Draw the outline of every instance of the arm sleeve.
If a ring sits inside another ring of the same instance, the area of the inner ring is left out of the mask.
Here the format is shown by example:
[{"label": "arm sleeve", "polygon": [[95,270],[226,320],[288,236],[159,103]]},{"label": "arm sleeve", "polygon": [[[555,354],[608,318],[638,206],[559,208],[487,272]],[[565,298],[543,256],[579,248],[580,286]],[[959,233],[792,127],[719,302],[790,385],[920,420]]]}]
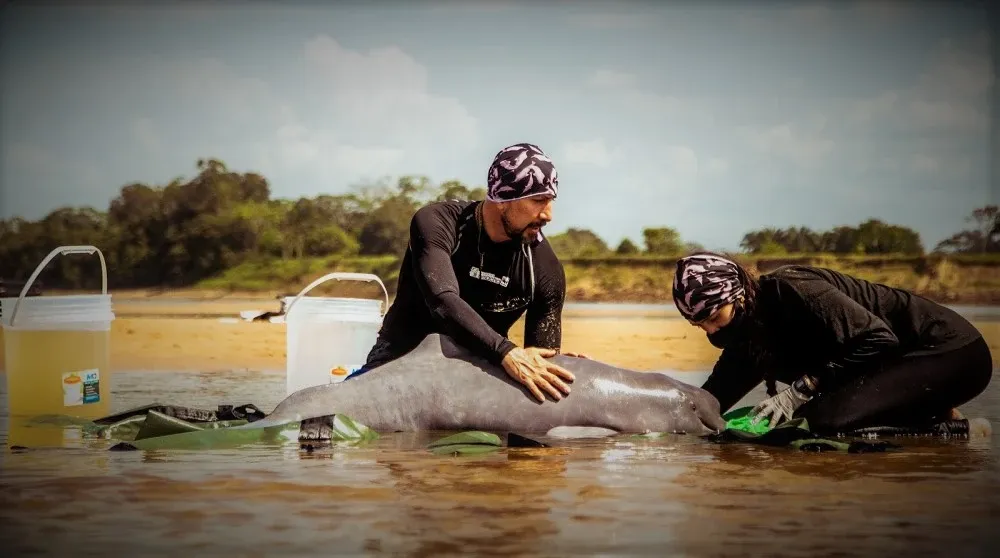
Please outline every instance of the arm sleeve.
[{"label": "arm sleeve", "polygon": [[455,235],[447,220],[442,218],[429,207],[419,209],[411,220],[410,233],[410,244],[413,269],[417,284],[432,315],[446,333],[464,346],[482,355],[495,363],[499,363],[515,345],[510,340],[493,330],[473,308],[460,297],[458,281],[451,260],[451,250],[455,242]]},{"label": "arm sleeve", "polygon": [[701,387],[713,395],[720,402],[720,413],[725,413],[759,384],[763,379],[763,372],[756,367],[749,365],[747,360],[734,350],[726,349],[721,354],[710,375]]},{"label": "arm sleeve", "polygon": [[559,350],[561,346],[561,328],[562,312],[565,300],[566,283],[564,270],[551,248],[546,245],[543,250],[539,250],[541,256],[536,263],[538,281],[534,298],[526,313],[525,326],[525,345]]},{"label": "arm sleeve", "polygon": [[783,310],[790,322],[811,332],[810,336],[818,341],[817,346],[827,351],[824,367],[808,371],[821,381],[840,375],[842,371],[871,363],[887,354],[894,352],[900,345],[898,338],[884,321],[831,284],[820,280],[809,280],[793,286],[786,282],[780,290]]}]

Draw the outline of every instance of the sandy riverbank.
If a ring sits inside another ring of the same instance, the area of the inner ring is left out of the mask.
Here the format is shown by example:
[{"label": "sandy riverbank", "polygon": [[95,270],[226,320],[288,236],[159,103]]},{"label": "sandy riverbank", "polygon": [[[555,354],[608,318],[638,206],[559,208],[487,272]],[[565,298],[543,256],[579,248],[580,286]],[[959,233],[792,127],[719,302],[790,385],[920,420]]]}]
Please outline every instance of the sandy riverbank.
[{"label": "sandy riverbank", "polygon": [[[286,354],[285,347],[286,325],[261,322],[224,323],[212,318],[166,318],[150,316],[119,318],[113,322],[111,340],[112,366],[114,370],[203,371],[256,370],[284,370]],[[564,320],[564,349],[587,353],[593,358],[634,369],[649,370],[670,368],[678,370],[703,370],[709,368],[720,352],[709,344],[703,334],[677,318],[638,314],[622,317],[603,317],[591,312],[568,312]],[[985,335],[994,353],[1000,356],[1000,322],[975,323]],[[522,340],[523,325],[519,322],[513,329],[512,338],[519,344]],[[200,305],[185,305],[185,311],[204,312]]]}]

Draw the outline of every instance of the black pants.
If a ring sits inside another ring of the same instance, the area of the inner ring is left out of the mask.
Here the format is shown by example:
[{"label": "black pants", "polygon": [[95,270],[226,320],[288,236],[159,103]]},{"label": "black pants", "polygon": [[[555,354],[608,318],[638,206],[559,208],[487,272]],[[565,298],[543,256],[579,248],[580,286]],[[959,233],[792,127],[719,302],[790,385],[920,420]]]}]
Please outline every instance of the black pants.
[{"label": "black pants", "polygon": [[905,355],[882,365],[876,370],[862,373],[831,389],[827,389],[796,411],[795,416],[807,418],[811,429],[823,433],[845,433],[858,428],[878,426],[915,426],[948,420],[951,410],[971,400],[983,392],[991,381],[993,365],[989,345],[981,338],[963,347],[943,354],[927,355]]}]

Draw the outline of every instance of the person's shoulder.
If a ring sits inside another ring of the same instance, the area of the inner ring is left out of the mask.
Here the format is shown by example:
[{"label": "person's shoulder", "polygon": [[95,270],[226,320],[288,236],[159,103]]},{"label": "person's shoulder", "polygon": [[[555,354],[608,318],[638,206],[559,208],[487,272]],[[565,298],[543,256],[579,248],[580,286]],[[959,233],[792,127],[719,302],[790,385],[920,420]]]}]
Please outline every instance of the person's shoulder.
[{"label": "person's shoulder", "polygon": [[425,204],[416,210],[416,214],[423,216],[441,216],[456,217],[475,202],[467,200],[448,199],[448,200],[433,201]]},{"label": "person's shoulder", "polygon": [[795,264],[786,264],[760,275],[759,283],[762,296],[772,299],[779,299],[786,298],[790,295],[801,297],[805,296],[811,291],[816,288],[819,283],[829,283],[829,278],[825,276],[823,269],[812,266]]},{"label": "person's shoulder", "polygon": [[561,267],[562,265],[550,242],[548,240],[544,233],[539,232],[538,238],[529,244],[529,248],[536,259],[544,259],[551,262],[554,265]]},{"label": "person's shoulder", "polygon": [[806,282],[821,281],[827,280],[826,274],[824,269],[813,266],[797,264],[786,264],[760,275],[760,282],[762,286],[766,284],[772,288],[787,287],[793,287]]},{"label": "person's shoulder", "polygon": [[456,223],[464,212],[475,202],[466,200],[444,200],[442,201],[434,201],[426,204],[417,209],[413,216],[413,220],[418,223]]}]

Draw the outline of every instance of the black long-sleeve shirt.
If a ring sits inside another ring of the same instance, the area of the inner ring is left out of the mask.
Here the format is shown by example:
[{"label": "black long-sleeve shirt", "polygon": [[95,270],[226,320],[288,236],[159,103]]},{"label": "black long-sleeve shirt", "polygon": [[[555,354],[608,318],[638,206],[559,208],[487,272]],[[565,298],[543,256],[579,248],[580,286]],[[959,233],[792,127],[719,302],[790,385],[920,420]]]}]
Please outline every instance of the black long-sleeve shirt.
[{"label": "black long-sleeve shirt", "polygon": [[776,380],[788,384],[807,373],[819,379],[820,387],[844,380],[870,365],[892,356],[942,353],[959,348],[981,337],[981,333],[970,323],[954,311],[907,291],[867,281],[824,268],[804,266],[785,266],[761,276],[757,307],[762,313],[763,333],[756,338],[764,340],[769,357],[756,366],[742,343],[725,349],[703,387],[718,398],[723,410],[727,410],[763,380],[765,368],[770,368]]},{"label": "black long-sleeve shirt", "polygon": [[402,261],[396,297],[384,319],[379,341],[383,345],[381,358],[396,358],[413,349],[429,333],[445,334],[498,364],[515,345],[508,338],[509,328],[526,312],[524,345],[556,349],[561,346],[561,315],[565,297],[564,269],[544,236],[532,244],[523,244],[519,239],[495,244],[479,226],[475,217],[477,202],[452,200],[428,204],[417,211],[411,221],[409,244]]}]

